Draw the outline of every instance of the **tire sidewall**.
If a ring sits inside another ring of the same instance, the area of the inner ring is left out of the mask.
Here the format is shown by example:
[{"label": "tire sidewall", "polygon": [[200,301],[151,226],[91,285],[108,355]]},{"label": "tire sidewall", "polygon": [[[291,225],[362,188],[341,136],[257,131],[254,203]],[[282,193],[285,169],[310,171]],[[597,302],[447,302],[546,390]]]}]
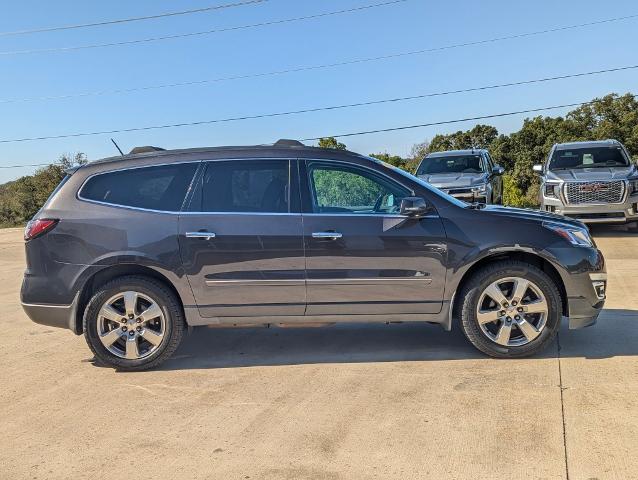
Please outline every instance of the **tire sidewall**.
[{"label": "tire sidewall", "polygon": [[[535,267],[519,263],[510,262],[501,265],[479,271],[469,282],[468,288],[464,289],[461,319],[461,326],[468,339],[483,352],[493,356],[502,357],[521,357],[530,355],[539,351],[552,340],[559,328],[562,317],[562,312],[560,295],[555,284],[547,274]],[[476,312],[480,296],[491,283],[507,277],[520,277],[531,281],[541,290],[548,303],[548,313],[545,327],[539,336],[527,344],[520,346],[501,346],[486,336],[479,325]]]},{"label": "tire sidewall", "polygon": [[[153,364],[162,356],[172,343],[176,330],[176,322],[180,315],[180,311],[175,311],[174,300],[166,298],[166,292],[153,282],[142,279],[134,279],[122,278],[108,283],[98,290],[88,304],[83,318],[85,338],[97,358],[101,363],[118,368],[134,369]],[[163,340],[159,347],[150,355],[141,359],[131,360],[118,357],[109,351],[100,341],[97,324],[98,314],[105,302],[110,298],[126,291],[136,291],[148,297],[158,304],[164,315],[165,321],[165,332]]]}]

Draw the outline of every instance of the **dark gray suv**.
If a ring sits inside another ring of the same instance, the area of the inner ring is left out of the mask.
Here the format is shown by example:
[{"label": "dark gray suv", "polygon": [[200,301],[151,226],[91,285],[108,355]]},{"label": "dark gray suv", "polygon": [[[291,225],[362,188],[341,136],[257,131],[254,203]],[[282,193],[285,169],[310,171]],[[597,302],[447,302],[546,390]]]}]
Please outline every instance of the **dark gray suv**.
[{"label": "dark gray suv", "polygon": [[448,330],[457,322],[469,340],[480,350],[495,357],[521,357],[537,352],[552,340],[564,315],[573,329],[594,324],[604,303],[606,278],[603,258],[583,223],[547,213],[463,203],[405,172],[371,158],[344,151],[306,147],[296,141],[279,141],[274,146],[230,147],[148,152],[97,161],[71,172],[25,229],[27,264],[21,295],[24,310],[34,322],[83,333],[98,362],[126,370],[139,370],[156,366],[175,351],[186,327],[269,324],[305,326],[341,322],[426,322],[439,324]]},{"label": "dark gray suv", "polygon": [[458,150],[430,153],[422,160],[417,169],[416,175],[421,179],[456,198],[471,203],[475,202],[493,204],[502,204],[503,182],[502,176],[505,171],[503,167],[495,165],[487,150],[481,149],[472,149],[470,150]]}]

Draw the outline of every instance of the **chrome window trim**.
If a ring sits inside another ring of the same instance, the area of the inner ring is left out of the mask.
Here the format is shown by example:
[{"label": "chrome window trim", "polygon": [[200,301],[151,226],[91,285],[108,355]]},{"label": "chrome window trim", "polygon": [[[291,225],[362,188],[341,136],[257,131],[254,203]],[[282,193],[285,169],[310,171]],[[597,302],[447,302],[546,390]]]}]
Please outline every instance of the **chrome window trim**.
[{"label": "chrome window trim", "polygon": [[[247,215],[270,216],[319,216],[362,217],[419,219],[430,218],[441,218],[438,214],[415,217],[398,214],[343,213],[312,213],[290,212],[215,212],[187,211],[182,209],[178,211],[169,211],[130,206],[89,199],[81,196],[82,191],[88,181],[94,177],[111,173],[144,168],[184,164],[204,164],[212,162],[220,162],[254,160],[286,160],[290,162],[295,161],[316,161],[356,166],[382,176],[408,190],[414,194],[413,189],[382,172],[357,163],[340,160],[315,158],[308,158],[246,157],[244,158],[236,158],[188,160],[173,162],[165,162],[156,164],[131,166],[94,173],[86,177],[76,192],[76,198],[81,201],[93,204],[142,212],[173,215]],[[187,191],[186,199],[193,187],[193,182],[198,178],[198,172],[196,172]]]},{"label": "chrome window trim", "polygon": [[186,161],[169,162],[147,165],[138,165],[94,173],[86,177],[76,192],[76,198],[80,201],[94,204],[140,211],[152,213],[171,214],[179,214],[184,206],[184,202],[188,196],[193,185],[193,182],[197,176],[197,168],[192,178],[181,205],[180,210],[174,211],[168,211],[131,206],[89,199],[80,194],[86,185],[92,178],[103,175],[125,171],[146,168],[151,168],[165,166],[187,164],[194,164],[201,165],[202,160],[184,160]]}]

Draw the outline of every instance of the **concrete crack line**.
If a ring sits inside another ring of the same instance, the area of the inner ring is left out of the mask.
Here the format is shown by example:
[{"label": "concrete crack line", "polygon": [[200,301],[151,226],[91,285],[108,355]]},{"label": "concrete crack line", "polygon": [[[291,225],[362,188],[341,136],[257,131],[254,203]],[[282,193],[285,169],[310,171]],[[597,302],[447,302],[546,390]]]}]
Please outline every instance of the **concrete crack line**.
[{"label": "concrete crack line", "polygon": [[561,350],[560,337],[557,333],[557,354],[559,377],[560,396],[561,404],[562,426],[563,440],[564,454],[565,466],[566,480],[570,480],[568,460],[567,451],[566,428],[565,412],[564,403],[564,390],[567,388],[563,386],[562,374],[561,361]]}]

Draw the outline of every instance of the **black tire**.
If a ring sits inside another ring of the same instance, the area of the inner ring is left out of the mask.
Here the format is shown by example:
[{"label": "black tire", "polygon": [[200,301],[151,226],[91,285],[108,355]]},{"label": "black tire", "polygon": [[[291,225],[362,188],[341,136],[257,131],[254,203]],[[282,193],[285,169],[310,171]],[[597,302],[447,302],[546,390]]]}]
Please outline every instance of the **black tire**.
[{"label": "black tire", "polygon": [[[457,294],[456,311],[460,313],[460,325],[467,339],[480,351],[492,357],[499,358],[517,358],[529,356],[538,353],[549,345],[553,340],[559,329],[562,316],[561,297],[557,286],[552,278],[540,269],[528,263],[516,261],[501,261],[487,266],[474,273]],[[545,325],[539,336],[524,345],[518,346],[503,346],[491,339],[481,330],[477,318],[477,307],[481,295],[489,285],[498,280],[509,277],[518,277],[532,281],[541,291],[548,303],[548,313]]]},{"label": "black tire", "polygon": [[[110,366],[122,371],[139,371],[154,368],[171,356],[180,344],[185,326],[184,314],[180,304],[174,293],[163,283],[152,278],[141,276],[125,276],[114,279],[98,289],[89,302],[85,310],[83,321],[84,336],[98,363],[105,366]],[[98,313],[106,301],[120,292],[133,291],[138,292],[150,298],[160,307],[165,319],[164,336],[161,342],[151,354],[143,358],[133,360],[119,357],[107,349],[100,340],[98,330]]]}]

